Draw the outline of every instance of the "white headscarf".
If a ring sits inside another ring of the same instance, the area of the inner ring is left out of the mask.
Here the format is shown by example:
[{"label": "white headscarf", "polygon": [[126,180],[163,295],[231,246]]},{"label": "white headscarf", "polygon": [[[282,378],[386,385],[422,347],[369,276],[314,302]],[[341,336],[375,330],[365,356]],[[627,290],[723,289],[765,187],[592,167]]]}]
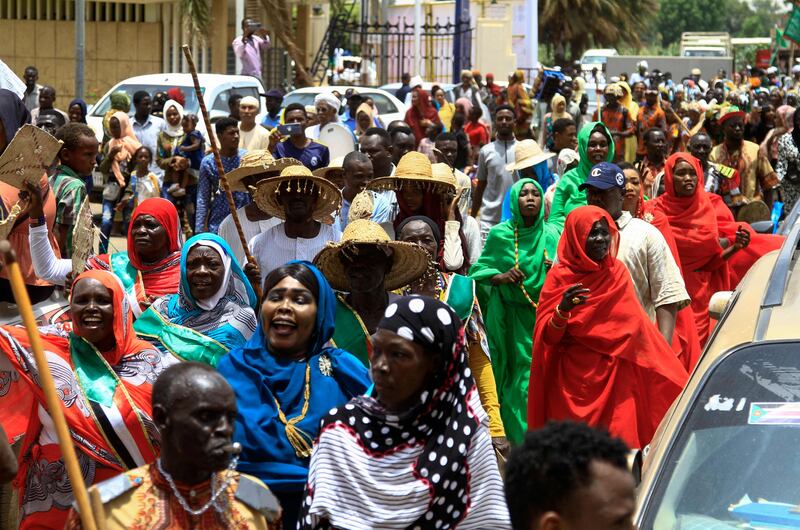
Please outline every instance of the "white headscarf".
[{"label": "white headscarf", "polygon": [[558,156],[556,166],[556,174],[560,177],[566,172],[566,168],[572,163],[580,160],[579,153],[574,150],[567,148],[560,150]]},{"label": "white headscarf", "polygon": [[166,101],[163,107],[163,114],[165,125],[165,131],[167,135],[174,138],[183,135],[183,131],[181,123],[181,119],[176,126],[170,125],[166,118],[167,110],[171,107],[175,107],[182,119],[184,116],[184,108],[176,101],[171,99]]},{"label": "white headscarf", "polygon": [[331,93],[324,92],[316,95],[314,101],[315,105],[320,102],[324,102],[335,109],[337,114],[341,106],[341,102],[336,96]]},{"label": "white headscarf", "polygon": [[[209,298],[204,300],[196,300],[197,305],[204,310],[211,310],[215,308],[217,304],[227,292],[231,274],[231,257],[215,242],[207,240],[200,240],[195,242],[187,249],[187,253],[196,246],[202,246],[210,248],[214,250],[219,254],[224,266],[224,272],[222,284],[217,292]],[[245,292],[243,300],[247,300],[247,296]]]}]

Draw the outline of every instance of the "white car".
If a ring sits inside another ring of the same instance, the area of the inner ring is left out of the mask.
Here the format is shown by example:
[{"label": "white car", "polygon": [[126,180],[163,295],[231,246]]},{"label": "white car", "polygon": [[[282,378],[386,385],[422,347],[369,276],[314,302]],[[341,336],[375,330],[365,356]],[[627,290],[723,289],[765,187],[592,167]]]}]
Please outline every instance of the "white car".
[{"label": "white car", "polygon": [[345,86],[336,85],[334,86],[300,88],[286,94],[282,104],[284,108],[293,103],[299,103],[305,106],[314,105],[314,99],[318,93],[337,91],[342,97],[348,89],[353,89],[363,96],[372,98],[378,110],[378,119],[385,128],[392,121],[404,119],[407,107],[393,95],[383,90],[369,87]]},{"label": "white car", "polygon": [[[171,88],[180,88],[184,94],[186,103],[184,107],[185,112],[197,114],[199,120],[197,129],[208,137],[197,98],[191,74],[183,73],[163,73],[138,76],[125,79],[114,86],[89,109],[87,120],[89,126],[94,130],[98,140],[102,141],[103,136],[102,119],[110,107],[110,95],[117,91],[125,91],[131,98],[130,114],[135,111],[132,100],[135,92],[142,90],[147,91],[152,96],[157,92],[165,92]],[[264,91],[260,81],[256,77],[236,75],[199,74],[199,81],[203,91],[203,98],[212,122],[229,115],[228,99],[233,94],[257,97],[261,102],[261,112],[257,119],[258,124],[266,113],[265,100],[262,95]]]}]

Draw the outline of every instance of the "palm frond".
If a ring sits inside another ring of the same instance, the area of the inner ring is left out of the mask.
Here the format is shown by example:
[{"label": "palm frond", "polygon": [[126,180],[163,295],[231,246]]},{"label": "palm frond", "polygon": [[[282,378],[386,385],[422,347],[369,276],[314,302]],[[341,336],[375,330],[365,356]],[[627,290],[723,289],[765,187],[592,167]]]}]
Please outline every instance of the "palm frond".
[{"label": "palm frond", "polygon": [[203,40],[208,39],[210,24],[210,4],[209,0],[181,0],[181,5],[183,16],[183,23],[190,35],[197,35]]}]

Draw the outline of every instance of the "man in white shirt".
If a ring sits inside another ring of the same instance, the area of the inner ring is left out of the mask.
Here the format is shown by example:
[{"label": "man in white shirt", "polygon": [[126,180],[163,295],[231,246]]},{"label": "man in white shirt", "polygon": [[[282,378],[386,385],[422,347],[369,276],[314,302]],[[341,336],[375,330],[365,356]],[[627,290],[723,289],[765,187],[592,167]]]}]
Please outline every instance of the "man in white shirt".
[{"label": "man in white shirt", "polygon": [[265,150],[270,148],[270,132],[256,122],[256,116],[258,115],[260,107],[259,101],[254,96],[244,96],[239,103],[239,109],[240,121],[239,125],[240,133],[240,139],[239,148],[247,151],[256,150]]},{"label": "man in white shirt", "polygon": [[604,162],[593,166],[587,181],[578,188],[586,191],[588,204],[602,208],[616,221],[620,231],[620,241],[617,258],[625,264],[632,277],[634,289],[645,311],[667,341],[672,344],[677,311],[689,304],[690,300],[679,268],[662,234],[657,228],[643,220],[632,217],[631,213],[622,210],[624,196],[625,177],[623,171],[615,164]]},{"label": "man in white shirt", "polygon": [[255,202],[261,210],[285,221],[252,238],[248,246],[258,265],[248,264],[243,269],[253,285],[260,285],[271,271],[293,260],[313,261],[316,254],[330,242],[338,242],[342,232],[332,224],[321,223],[330,220],[332,214],[341,208],[341,192],[330,181],[314,176],[306,166],[291,166],[284,169],[279,177],[262,180],[258,185],[255,194]]},{"label": "man in white shirt", "polygon": [[[132,122],[133,131],[140,143],[150,149],[151,153],[157,153],[158,137],[160,133],[165,127],[165,123],[163,119],[152,115],[152,99],[149,93],[145,91],[137,91],[133,97],[133,101],[135,112]],[[150,171],[161,179],[163,177],[164,171],[156,164],[156,157],[152,157],[152,161],[150,165]]]}]

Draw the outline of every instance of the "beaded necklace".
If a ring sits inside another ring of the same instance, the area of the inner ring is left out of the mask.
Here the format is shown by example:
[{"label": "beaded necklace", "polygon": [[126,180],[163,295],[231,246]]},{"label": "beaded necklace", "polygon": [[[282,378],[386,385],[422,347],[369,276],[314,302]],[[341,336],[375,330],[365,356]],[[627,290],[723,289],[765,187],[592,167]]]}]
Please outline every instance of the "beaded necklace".
[{"label": "beaded necklace", "polygon": [[[518,236],[518,228],[516,224],[514,226],[514,245],[515,267],[517,270],[521,270],[519,266],[519,259]],[[538,307],[538,303],[534,302],[525,288],[523,283],[519,283],[517,284],[528,302],[530,303],[535,312]],[[547,254],[545,249],[544,258],[547,259]]]}]

